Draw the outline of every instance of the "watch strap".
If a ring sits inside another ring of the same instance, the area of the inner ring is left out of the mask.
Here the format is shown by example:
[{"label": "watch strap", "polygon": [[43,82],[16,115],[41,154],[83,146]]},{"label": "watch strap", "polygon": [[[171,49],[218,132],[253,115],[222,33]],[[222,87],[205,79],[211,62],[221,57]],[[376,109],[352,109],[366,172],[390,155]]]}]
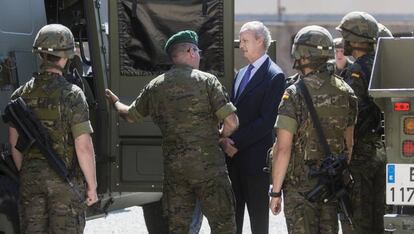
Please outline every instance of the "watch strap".
[{"label": "watch strap", "polygon": [[281,197],[282,193],[282,190],[281,190],[278,192],[273,192],[271,189],[269,192],[269,196],[272,197]]}]

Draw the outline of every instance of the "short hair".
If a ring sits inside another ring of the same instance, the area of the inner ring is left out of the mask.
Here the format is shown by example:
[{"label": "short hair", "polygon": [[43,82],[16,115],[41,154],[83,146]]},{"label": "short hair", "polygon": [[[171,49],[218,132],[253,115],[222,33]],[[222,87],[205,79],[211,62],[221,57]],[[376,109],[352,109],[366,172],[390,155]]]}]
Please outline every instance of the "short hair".
[{"label": "short hair", "polygon": [[171,48],[169,50],[169,57],[172,59],[177,58],[180,52],[185,52],[193,46],[195,44],[185,42],[183,43],[177,43],[171,46]]},{"label": "short hair", "polygon": [[271,41],[271,34],[269,30],[262,22],[258,21],[253,21],[245,23],[242,27],[241,26],[240,33],[241,33],[245,31],[252,31],[255,33],[256,39],[262,37],[264,40],[264,49],[267,51],[270,45]]},{"label": "short hair", "polygon": [[333,40],[334,48],[337,49],[342,48],[343,50],[344,46],[344,40],[341,36],[340,38],[336,38]]}]

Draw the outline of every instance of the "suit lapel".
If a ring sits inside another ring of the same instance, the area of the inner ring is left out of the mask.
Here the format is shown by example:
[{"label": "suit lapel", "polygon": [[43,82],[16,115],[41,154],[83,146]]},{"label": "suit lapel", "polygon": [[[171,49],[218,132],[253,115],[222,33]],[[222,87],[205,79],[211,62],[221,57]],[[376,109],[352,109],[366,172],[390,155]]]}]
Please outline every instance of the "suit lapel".
[{"label": "suit lapel", "polygon": [[235,99],[236,103],[237,103],[241,101],[249,91],[253,89],[263,81],[265,77],[265,75],[269,68],[269,59],[268,57],[265,61],[256,72],[247,85],[236,101]]},{"label": "suit lapel", "polygon": [[248,68],[246,67],[242,67],[244,68],[241,68],[235,76],[234,80],[233,81],[232,89],[230,98],[233,103],[235,103],[236,99],[236,88],[235,90],[236,85],[236,81],[241,79],[242,78],[238,76],[240,76],[245,73],[243,72]]}]

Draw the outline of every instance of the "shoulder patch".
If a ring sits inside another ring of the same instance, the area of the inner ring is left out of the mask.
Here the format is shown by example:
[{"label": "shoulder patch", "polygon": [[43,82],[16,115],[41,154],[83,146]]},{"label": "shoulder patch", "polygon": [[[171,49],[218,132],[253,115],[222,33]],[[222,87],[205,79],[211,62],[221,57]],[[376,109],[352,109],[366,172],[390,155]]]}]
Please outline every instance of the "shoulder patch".
[{"label": "shoulder patch", "polygon": [[282,97],[283,100],[285,100],[289,99],[290,94],[286,91],[285,91]]},{"label": "shoulder patch", "polygon": [[352,72],[354,73],[351,73],[351,77],[356,78],[360,78],[360,74],[356,72]]}]

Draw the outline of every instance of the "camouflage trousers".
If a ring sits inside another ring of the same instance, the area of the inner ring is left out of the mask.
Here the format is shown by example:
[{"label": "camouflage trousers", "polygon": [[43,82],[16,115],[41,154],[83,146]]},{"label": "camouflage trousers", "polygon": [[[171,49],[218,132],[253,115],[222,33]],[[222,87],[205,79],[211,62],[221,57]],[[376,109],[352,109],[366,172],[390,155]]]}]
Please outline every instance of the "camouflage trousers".
[{"label": "camouflage trousers", "polygon": [[312,203],[308,202],[302,194],[304,192],[310,191],[317,183],[317,179],[310,179],[294,184],[286,184],[283,190],[284,202],[284,212],[285,214],[288,232],[291,234],[313,234],[317,233],[330,234],[338,234],[337,202],[333,201],[326,203],[317,203],[319,202]]},{"label": "camouflage trousers", "polygon": [[164,181],[164,186],[163,203],[165,214],[168,218],[169,229],[169,233],[174,234],[187,234],[189,230],[197,199],[200,203],[202,212],[207,219],[211,228],[211,233],[230,234],[236,233],[236,229],[234,205],[234,196],[228,175],[224,174],[199,183],[192,183],[188,178],[175,179],[169,178],[166,174]]},{"label": "camouflage trousers", "polygon": [[[78,197],[71,191],[69,185],[66,183],[51,169],[46,160],[36,159],[24,160],[20,174],[20,201],[21,233],[83,233],[85,222],[85,206],[80,202]],[[82,194],[85,193],[83,182],[77,182]]]},{"label": "camouflage trousers", "polygon": [[353,211],[353,216],[354,230],[352,230],[348,222],[343,220],[341,220],[342,227],[345,234],[350,233],[376,234],[384,232],[383,219],[385,211],[385,160],[378,154],[374,145],[366,145],[363,147],[358,147],[353,154],[353,158],[350,165],[351,172],[354,179],[354,186],[351,195],[351,199]]}]

